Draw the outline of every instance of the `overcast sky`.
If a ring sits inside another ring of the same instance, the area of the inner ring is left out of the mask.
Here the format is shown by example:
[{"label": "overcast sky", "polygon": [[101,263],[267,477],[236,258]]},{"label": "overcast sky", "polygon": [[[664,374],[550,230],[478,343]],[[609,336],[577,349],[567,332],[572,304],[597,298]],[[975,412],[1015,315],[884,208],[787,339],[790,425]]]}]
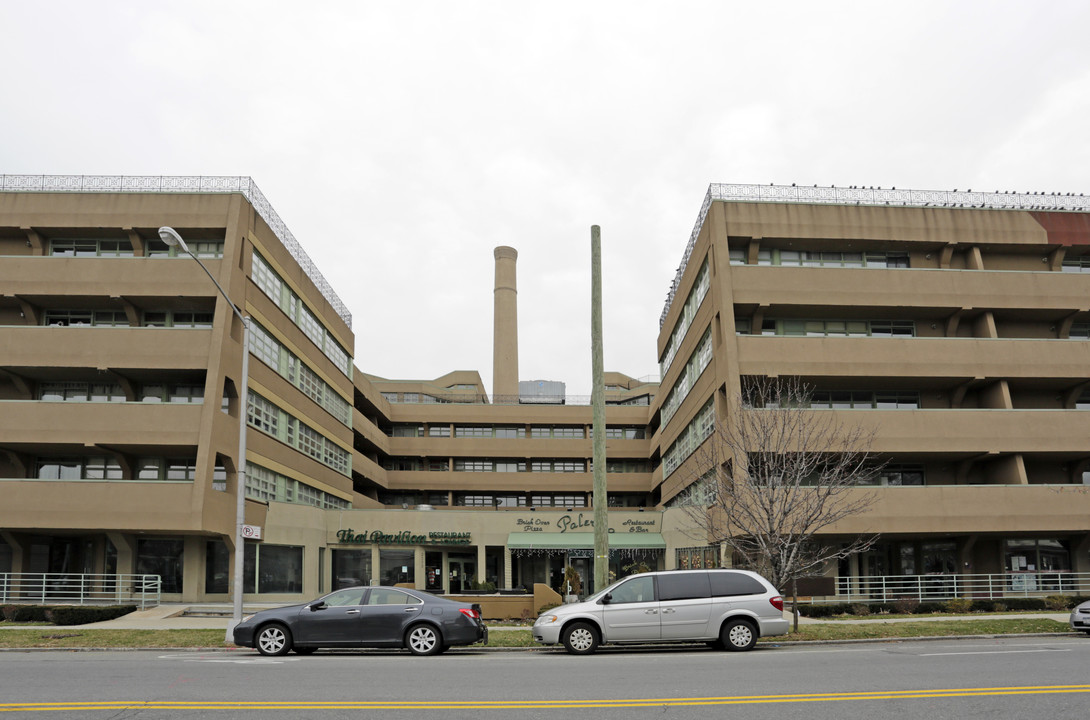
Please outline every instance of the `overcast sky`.
[{"label": "overcast sky", "polygon": [[251,175],[354,315],[355,362],[362,371],[392,378],[434,378],[452,370],[478,370],[491,390],[493,247],[506,244],[518,249],[520,379],[564,380],[571,395],[590,393],[590,225],[602,226],[605,367],[635,376],[658,374],[655,346],[662,305],[709,183],[783,183],[1090,192],[1090,2],[593,2],[322,2],[196,2],[36,2],[0,0],[4,64],[0,114],[0,174]]}]

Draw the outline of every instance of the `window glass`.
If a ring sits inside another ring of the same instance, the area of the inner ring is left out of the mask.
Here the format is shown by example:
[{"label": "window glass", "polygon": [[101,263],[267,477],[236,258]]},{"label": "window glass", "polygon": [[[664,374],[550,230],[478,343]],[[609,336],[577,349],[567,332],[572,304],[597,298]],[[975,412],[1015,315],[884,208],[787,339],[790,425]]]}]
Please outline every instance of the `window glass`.
[{"label": "window glass", "polygon": [[708,572],[712,597],[761,594],[767,591],[759,581],[752,577],[741,573],[726,571]]},{"label": "window glass", "polygon": [[365,587],[353,587],[332,593],[324,598],[325,605],[336,607],[360,605],[363,598],[363,595],[367,588]]},{"label": "window glass", "polygon": [[367,602],[368,605],[397,605],[420,604],[418,599],[400,590],[381,587],[377,587],[371,589]]},{"label": "window glass", "polygon": [[211,540],[206,543],[205,582],[205,593],[219,593],[226,594],[229,590],[229,552],[225,542],[221,540]]},{"label": "window glass", "polygon": [[706,598],[710,596],[710,588],[707,572],[692,572],[682,573],[678,572],[658,576],[658,596],[661,601],[701,598]]},{"label": "window glass", "polygon": [[261,544],[259,548],[258,577],[258,593],[302,593],[302,576],[303,548],[299,546],[285,546]]},{"label": "window glass", "polygon": [[651,576],[645,577],[635,577],[620,585],[610,592],[611,597],[610,604],[621,604],[641,602],[650,602],[655,600],[654,589],[654,582]]},{"label": "window glass", "polygon": [[182,539],[139,539],[137,543],[136,574],[160,575],[162,583],[161,588],[162,593],[181,593],[183,588],[184,543]]}]

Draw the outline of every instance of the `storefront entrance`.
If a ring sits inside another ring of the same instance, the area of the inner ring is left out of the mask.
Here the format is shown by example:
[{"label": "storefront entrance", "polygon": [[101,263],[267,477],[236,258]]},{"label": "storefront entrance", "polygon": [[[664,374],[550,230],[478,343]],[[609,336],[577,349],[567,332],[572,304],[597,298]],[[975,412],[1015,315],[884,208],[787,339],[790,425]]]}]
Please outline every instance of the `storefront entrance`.
[{"label": "storefront entrance", "polygon": [[449,553],[448,558],[448,573],[449,593],[457,594],[467,590],[475,589],[473,585],[476,577],[476,559],[475,555]]}]

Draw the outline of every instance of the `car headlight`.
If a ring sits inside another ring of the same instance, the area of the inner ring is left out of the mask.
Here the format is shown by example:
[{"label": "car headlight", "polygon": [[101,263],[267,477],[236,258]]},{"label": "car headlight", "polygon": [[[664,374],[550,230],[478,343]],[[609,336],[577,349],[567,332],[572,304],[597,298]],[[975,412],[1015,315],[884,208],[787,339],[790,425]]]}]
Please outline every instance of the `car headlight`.
[{"label": "car headlight", "polygon": [[556,615],[542,615],[536,620],[535,625],[549,624],[557,622],[558,616]]},{"label": "car headlight", "polygon": [[248,623],[254,616],[254,614],[250,614],[243,617],[240,623],[241,624]]}]

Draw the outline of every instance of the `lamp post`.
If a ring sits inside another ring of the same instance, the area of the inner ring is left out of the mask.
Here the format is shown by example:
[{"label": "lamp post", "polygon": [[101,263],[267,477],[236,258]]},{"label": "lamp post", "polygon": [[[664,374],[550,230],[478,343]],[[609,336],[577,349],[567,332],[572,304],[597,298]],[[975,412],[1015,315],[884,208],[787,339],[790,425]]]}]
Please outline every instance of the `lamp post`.
[{"label": "lamp post", "polygon": [[249,346],[250,318],[243,315],[205,265],[190,250],[178,232],[170,227],[160,227],[159,236],[168,246],[180,248],[201,266],[242,324],[242,360],[239,396],[239,436],[236,481],[236,515],[234,545],[234,566],[232,594],[233,606],[232,620],[227,625],[225,640],[233,641],[233,628],[242,621],[243,605],[244,530],[245,516],[246,446],[247,422]]}]

